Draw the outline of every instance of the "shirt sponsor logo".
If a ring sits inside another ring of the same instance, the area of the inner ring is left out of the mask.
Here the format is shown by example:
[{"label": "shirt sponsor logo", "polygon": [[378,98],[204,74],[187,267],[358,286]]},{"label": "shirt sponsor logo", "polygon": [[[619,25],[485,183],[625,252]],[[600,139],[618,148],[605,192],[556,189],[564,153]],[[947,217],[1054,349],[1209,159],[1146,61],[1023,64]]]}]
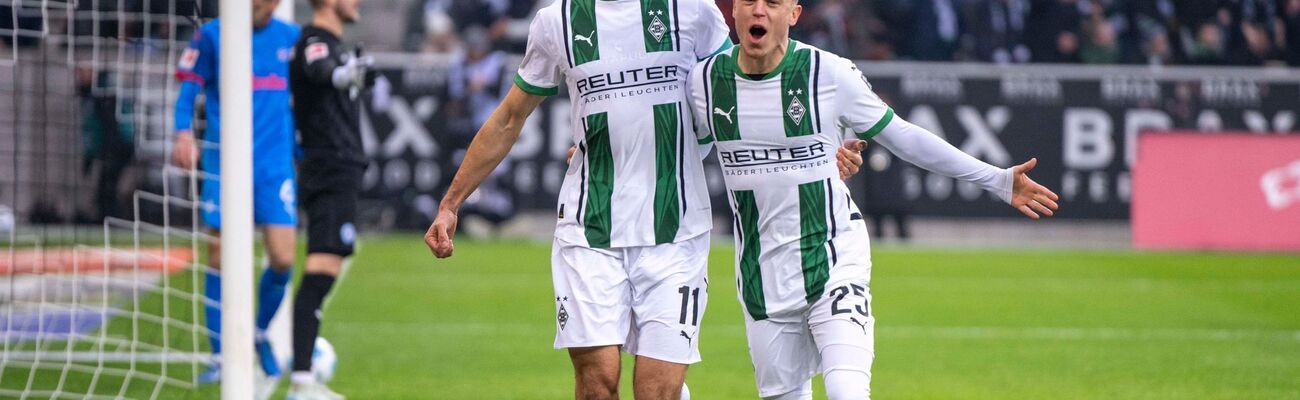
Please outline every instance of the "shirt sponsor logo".
[{"label": "shirt sponsor logo", "polygon": [[[587,102],[618,97],[628,97],[658,91],[644,90],[633,90],[640,88],[657,85],[674,84],[678,81],[681,71],[677,65],[664,65],[632,69],[621,71],[593,75],[577,81],[576,88],[580,96],[590,96],[604,93],[603,97],[587,98]],[[672,85],[674,89],[681,87],[678,85]],[[612,94],[608,92],[618,92]]]},{"label": "shirt sponsor logo", "polygon": [[266,76],[255,76],[253,79],[253,90],[259,90],[282,91],[288,89],[288,83],[285,78],[275,74],[271,74]]},{"label": "shirt sponsor logo", "polygon": [[[719,159],[723,167],[728,170],[728,175],[781,172],[809,168],[824,164],[828,152],[826,143],[818,142],[805,146],[782,148],[748,149],[729,151],[719,151]],[[739,173],[733,169],[749,168],[752,167],[772,167],[760,169],[755,172]]]},{"label": "shirt sponsor logo", "polygon": [[329,52],[327,44],[318,41],[317,43],[313,43],[307,46],[305,50],[305,60],[308,64],[324,58],[328,56]]}]

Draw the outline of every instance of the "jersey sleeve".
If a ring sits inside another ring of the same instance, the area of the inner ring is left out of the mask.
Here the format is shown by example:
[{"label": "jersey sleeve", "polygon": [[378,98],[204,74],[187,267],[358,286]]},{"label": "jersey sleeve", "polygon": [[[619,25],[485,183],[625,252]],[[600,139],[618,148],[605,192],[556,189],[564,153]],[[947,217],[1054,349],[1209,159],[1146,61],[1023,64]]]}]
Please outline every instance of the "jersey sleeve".
[{"label": "jersey sleeve", "polygon": [[206,82],[213,80],[217,72],[216,57],[216,49],[208,29],[200,29],[195,34],[189,45],[182,53],[177,65],[177,80],[193,82],[205,87]]},{"label": "jersey sleeve", "polygon": [[531,23],[525,52],[514,80],[515,85],[525,92],[540,96],[549,96],[557,94],[560,81],[560,72],[561,64],[565,62],[564,55],[559,53],[554,41],[556,31],[552,25],[555,18],[549,18],[551,12],[555,11],[554,7],[547,7],[538,12]]},{"label": "jersey sleeve", "polygon": [[894,118],[892,122],[886,121],[875,137],[875,141],[903,160],[935,173],[971,183],[995,195],[1004,202],[1010,202],[1013,186],[1013,173],[1011,168],[1000,168],[986,163],[961,151],[936,135],[901,118]]},{"label": "jersey sleeve", "polygon": [[179,92],[174,111],[174,129],[178,132],[191,130],[193,119],[195,102],[201,90],[216,75],[215,48],[206,29],[199,29],[190,44],[183,52],[178,62],[176,75],[179,82]]},{"label": "jersey sleeve", "polygon": [[838,120],[841,127],[850,130],[861,139],[869,139],[880,133],[894,118],[894,111],[875,94],[866,78],[850,60],[838,59],[834,69],[834,78],[839,89],[837,97],[839,104],[837,109],[841,111]]},{"label": "jersey sleeve", "polygon": [[316,36],[312,36],[303,41],[296,57],[302,57],[302,64],[303,71],[294,71],[302,73],[306,80],[316,85],[332,85],[332,78],[333,72],[338,65],[336,54],[339,50],[334,46]]},{"label": "jersey sleeve", "polygon": [[715,140],[709,127],[709,120],[711,116],[709,112],[705,92],[707,70],[705,71],[708,62],[700,62],[693,68],[688,77],[687,85],[689,107],[692,117],[697,143],[701,145],[711,143]]},{"label": "jersey sleeve", "polygon": [[697,36],[695,54],[697,60],[702,60],[732,47],[730,39],[730,29],[727,25],[720,10],[713,1],[702,0],[697,3],[698,9],[695,30]]}]

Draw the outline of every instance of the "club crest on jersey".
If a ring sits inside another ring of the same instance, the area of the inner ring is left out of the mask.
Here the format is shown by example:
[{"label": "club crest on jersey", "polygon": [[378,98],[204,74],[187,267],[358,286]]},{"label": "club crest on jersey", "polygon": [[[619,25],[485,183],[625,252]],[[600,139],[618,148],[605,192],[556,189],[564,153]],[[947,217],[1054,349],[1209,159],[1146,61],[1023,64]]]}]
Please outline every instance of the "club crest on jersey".
[{"label": "club crest on jersey", "polygon": [[661,42],[668,30],[666,26],[659,17],[665,13],[661,10],[653,10],[647,13],[653,17],[651,22],[647,27],[647,31],[655,38],[656,42]]},{"label": "club crest on jersey", "polygon": [[[786,110],[787,114],[796,125],[800,125],[804,116],[806,115],[807,110],[798,97],[792,97],[789,106]],[[801,89],[790,93],[793,96],[797,92],[801,94]]]},{"label": "club crest on jersey", "polygon": [[308,64],[324,58],[328,56],[329,52],[328,45],[322,42],[317,42],[309,45],[305,50],[305,60]]},{"label": "club crest on jersey", "polygon": [[561,330],[563,330],[567,324],[567,322],[569,319],[569,315],[563,304],[561,304],[558,311],[557,316],[557,322],[559,325]]},{"label": "club crest on jersey", "polygon": [[199,53],[198,49],[192,48],[186,48],[180,57],[179,66],[180,69],[188,70],[192,70],[196,64]]}]

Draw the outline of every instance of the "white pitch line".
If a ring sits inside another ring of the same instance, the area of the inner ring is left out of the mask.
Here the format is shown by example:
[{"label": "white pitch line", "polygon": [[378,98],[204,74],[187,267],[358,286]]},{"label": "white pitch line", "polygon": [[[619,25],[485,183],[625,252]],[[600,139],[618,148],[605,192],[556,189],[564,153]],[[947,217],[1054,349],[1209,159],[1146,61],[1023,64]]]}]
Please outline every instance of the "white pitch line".
[{"label": "white pitch line", "polygon": [[[1160,328],[1116,328],[1102,327],[1092,328],[1070,327],[986,327],[964,326],[901,326],[877,324],[875,337],[894,338],[919,338],[973,340],[1046,340],[1071,341],[1127,341],[1140,340],[1233,342],[1238,341],[1261,341],[1300,342],[1300,330],[1240,329]],[[541,332],[549,334],[555,328],[551,325],[512,323],[451,322],[401,322],[393,321],[371,322],[330,321],[331,330],[366,332],[408,332],[413,335],[455,335],[478,336],[488,335],[517,336],[532,336]],[[705,337],[744,337],[743,327],[735,325],[713,326],[706,324],[701,328]]]},{"label": "white pitch line", "polygon": [[1011,339],[1034,340],[1100,341],[1166,340],[1171,341],[1287,341],[1300,342],[1300,331],[1291,330],[1243,329],[1154,328],[1111,328],[1105,327],[1089,328],[1067,327],[955,327],[889,326],[877,325],[877,336],[911,338],[1001,340]]}]

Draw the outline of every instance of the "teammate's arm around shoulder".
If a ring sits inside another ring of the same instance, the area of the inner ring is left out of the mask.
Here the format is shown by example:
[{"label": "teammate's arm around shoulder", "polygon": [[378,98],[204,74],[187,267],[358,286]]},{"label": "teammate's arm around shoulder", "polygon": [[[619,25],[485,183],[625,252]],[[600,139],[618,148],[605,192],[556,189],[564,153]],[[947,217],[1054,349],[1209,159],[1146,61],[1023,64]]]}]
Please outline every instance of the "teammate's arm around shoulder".
[{"label": "teammate's arm around shoulder", "polygon": [[491,115],[475,136],[448,190],[439,205],[436,217],[423,239],[437,258],[451,257],[454,247],[452,239],[457,226],[459,208],[469,194],[473,192],[500,163],[505,157],[517,139],[527,118],[546,97],[527,93],[517,85],[510,89],[505,99]]}]

